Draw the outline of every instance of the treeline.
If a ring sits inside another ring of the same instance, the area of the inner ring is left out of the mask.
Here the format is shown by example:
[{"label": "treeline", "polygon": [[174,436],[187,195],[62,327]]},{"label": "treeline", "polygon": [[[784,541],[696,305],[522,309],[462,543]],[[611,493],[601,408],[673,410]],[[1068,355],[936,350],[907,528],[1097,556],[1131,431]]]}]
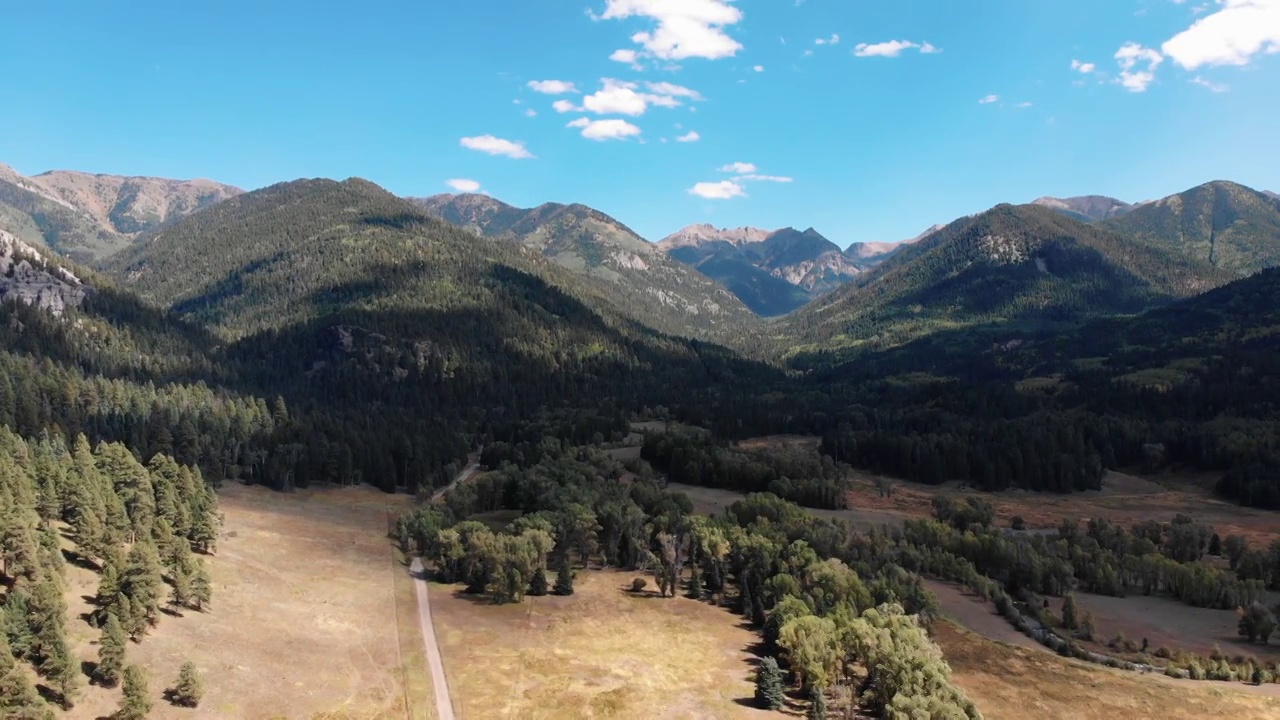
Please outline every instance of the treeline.
[{"label": "treeline", "polygon": [[[443,504],[402,516],[396,529],[403,547],[428,559],[442,581],[464,583],[470,593],[484,593],[501,602],[519,601],[525,594],[572,593],[573,567],[597,563],[651,574],[662,597],[680,595],[733,608],[760,629],[771,652],[781,657],[796,687],[810,692],[816,704],[843,697],[874,711],[919,712],[978,718],[977,710],[948,680],[949,670],[925,631],[934,603],[918,578],[892,563],[890,551],[870,557],[855,535],[842,525],[812,517],[796,505],[769,494],[751,494],[719,518],[694,516],[689,498],[660,488],[647,464],[634,468],[629,482],[619,481],[626,468],[601,451],[543,442],[541,462],[528,468],[507,464],[455,489]],[[466,517],[474,511],[519,510],[520,516],[500,533]],[[638,578],[633,589],[641,592],[647,583]]]},{"label": "treeline", "polygon": [[[140,642],[150,628],[158,624],[162,607],[204,609],[211,601],[212,587],[200,554],[213,552],[221,520],[214,491],[196,470],[157,454],[145,467],[124,445],[103,442],[92,450],[82,434],[68,448],[59,435],[46,433],[29,443],[5,428],[0,428],[0,580],[7,589],[0,610],[0,707],[6,717],[46,717],[50,713],[30,680],[32,670],[43,680],[47,694],[65,709],[73,706],[84,679],[80,661],[68,646],[64,567],[66,558],[101,573],[88,621],[103,630],[98,662],[93,664],[89,680],[111,686],[120,681],[125,668],[125,638]],[[74,550],[63,550],[63,538],[72,541]]]},{"label": "treeline", "polygon": [[646,434],[641,457],[676,483],[734,490],[747,493],[768,492],[803,506],[826,509],[841,509],[847,506],[846,495],[848,485],[844,474],[828,456],[821,456],[806,449],[775,447],[746,450],[717,443],[707,433],[690,431]]},{"label": "treeline", "polygon": [[1104,519],[1091,519],[1085,528],[1066,520],[1056,535],[1001,531],[982,521],[990,516],[978,507],[939,507],[938,514],[949,521],[908,520],[894,538],[906,547],[898,561],[908,569],[966,582],[973,572],[999,582],[1011,595],[1025,590],[1043,595],[1061,596],[1074,589],[1120,597],[1133,594],[1163,594],[1192,606],[1222,609],[1245,607],[1264,599],[1267,588],[1280,586],[1280,541],[1249,556],[1258,566],[1257,571],[1241,573],[1239,560],[1231,560],[1235,573],[1221,570],[1201,561],[1210,550],[1243,558],[1249,549],[1239,536],[1216,541],[1212,529],[1181,516],[1171,523],[1146,522],[1127,530]]},{"label": "treeline", "polygon": [[841,461],[879,473],[934,485],[957,479],[990,491],[1018,488],[1062,493],[1099,489],[1106,469],[1103,456],[1116,457],[1105,436],[1106,430],[1087,417],[1040,414],[1014,420],[982,418],[961,419],[928,410],[916,412],[871,411],[850,413],[851,417],[823,438],[822,451]]}]

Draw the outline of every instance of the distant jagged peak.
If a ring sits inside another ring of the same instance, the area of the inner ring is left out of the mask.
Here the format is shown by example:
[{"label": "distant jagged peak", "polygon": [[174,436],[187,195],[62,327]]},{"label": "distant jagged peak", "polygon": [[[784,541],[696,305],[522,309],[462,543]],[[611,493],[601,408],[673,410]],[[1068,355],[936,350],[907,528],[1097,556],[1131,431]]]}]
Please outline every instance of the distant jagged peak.
[{"label": "distant jagged peak", "polygon": [[710,224],[703,223],[688,226],[665,238],[657,244],[666,249],[703,245],[709,243],[722,242],[737,247],[762,242],[777,231],[772,231],[754,227],[720,228]]}]

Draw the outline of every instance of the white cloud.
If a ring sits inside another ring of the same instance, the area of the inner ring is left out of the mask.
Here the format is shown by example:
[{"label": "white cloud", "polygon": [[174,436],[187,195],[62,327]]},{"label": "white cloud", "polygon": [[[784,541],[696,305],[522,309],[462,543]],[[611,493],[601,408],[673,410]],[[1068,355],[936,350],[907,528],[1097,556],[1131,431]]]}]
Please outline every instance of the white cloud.
[{"label": "white cloud", "polygon": [[528,87],[539,93],[555,95],[579,92],[572,82],[557,80],[548,80],[536,81],[527,82]]},{"label": "white cloud", "polygon": [[446,185],[454,190],[463,193],[475,193],[479,192],[481,188],[481,184],[476,181],[468,179],[450,179],[446,181]]},{"label": "white cloud", "polygon": [[632,136],[636,136],[641,134],[640,128],[624,120],[618,119],[592,120],[584,117],[568,123],[567,127],[580,128],[582,136],[595,141],[614,140],[622,140]]},{"label": "white cloud", "polygon": [[1153,49],[1147,48],[1133,42],[1127,42],[1114,54],[1121,68],[1120,76],[1117,80],[1121,85],[1131,92],[1144,92],[1155,79],[1155,71],[1163,61],[1163,56]]},{"label": "white cloud", "polygon": [[684,97],[694,100],[702,100],[703,96],[696,91],[689,88],[667,82],[645,82],[647,89],[653,94],[677,97]]},{"label": "white cloud", "polygon": [[604,79],[602,89],[593,94],[583,97],[583,106],[586,110],[599,114],[620,114],[634,116],[642,115],[647,109],[648,101],[644,95],[635,91],[636,84],[612,79]]},{"label": "white cloud", "polygon": [[1219,0],[1220,10],[1198,20],[1189,28],[1162,44],[1163,53],[1185,69],[1194,70],[1203,66],[1246,65],[1259,53],[1272,54],[1280,52],[1280,0]]},{"label": "white cloud", "polygon": [[637,51],[629,49],[620,49],[615,51],[610,55],[609,59],[616,62],[632,64],[636,63],[638,56]]},{"label": "white cloud", "polygon": [[1089,74],[1094,72],[1096,68],[1095,63],[1083,62],[1073,58],[1071,65],[1071,69],[1082,74]]},{"label": "white cloud", "polygon": [[695,131],[688,131],[690,132],[676,138],[676,142],[687,143],[698,142],[702,137]]},{"label": "white cloud", "polygon": [[1221,93],[1229,91],[1229,86],[1218,83],[1215,83],[1197,75],[1189,81],[1192,83],[1201,86],[1215,93]]},{"label": "white cloud", "polygon": [[667,82],[646,82],[647,92],[641,92],[637,83],[608,78],[603,78],[601,90],[584,97],[580,107],[566,101],[557,101],[553,106],[558,112],[585,111],[603,115],[614,114],[637,116],[644,114],[650,106],[673,108],[682,105],[684,99],[696,101],[703,99],[700,93],[689,88]]},{"label": "white cloud", "polygon": [[714,199],[725,200],[745,196],[744,188],[736,182],[726,180],[717,182],[698,182],[688,192],[693,195],[707,199]]},{"label": "white cloud", "polygon": [[854,47],[854,55],[858,57],[898,57],[903,51],[915,49],[925,54],[935,54],[942,51],[928,42],[920,43],[898,40],[892,40],[885,42],[873,44],[861,43]]},{"label": "white cloud", "polygon": [[530,108],[525,110],[524,115],[527,117],[536,117],[538,113],[535,109]]},{"label": "white cloud", "polygon": [[736,178],[736,180],[747,181],[773,182],[778,183],[792,183],[794,178],[782,176],[776,176],[753,174],[744,174]]},{"label": "white cloud", "polygon": [[828,38],[819,38],[814,41],[814,45],[837,45],[840,41],[840,36],[837,34],[833,34]]},{"label": "white cloud", "polygon": [[743,46],[725,32],[725,28],[740,22],[744,14],[727,0],[607,0],[603,14],[591,16],[597,20],[618,20],[636,17],[649,18],[656,23],[656,29],[635,33],[630,39],[655,57],[665,60],[681,60],[691,58],[717,59],[734,56]]},{"label": "white cloud", "polygon": [[1029,108],[1033,106],[1033,102],[1025,101],[1017,104],[1017,107],[1023,109]]},{"label": "white cloud", "polygon": [[990,94],[985,96],[979,100],[979,104],[989,104],[993,103],[998,102],[1000,98],[999,95],[994,94]]},{"label": "white cloud", "polygon": [[460,142],[463,147],[492,155],[510,157],[516,159],[527,159],[535,157],[524,147],[523,143],[510,141],[486,134],[482,136],[470,137],[463,137]]},{"label": "white cloud", "polygon": [[719,172],[724,172],[738,174],[749,174],[757,172],[757,168],[754,164],[742,162],[734,162],[719,168]]},{"label": "white cloud", "polygon": [[754,72],[759,73],[763,73],[765,70],[764,66],[760,65],[756,65],[752,68]]}]

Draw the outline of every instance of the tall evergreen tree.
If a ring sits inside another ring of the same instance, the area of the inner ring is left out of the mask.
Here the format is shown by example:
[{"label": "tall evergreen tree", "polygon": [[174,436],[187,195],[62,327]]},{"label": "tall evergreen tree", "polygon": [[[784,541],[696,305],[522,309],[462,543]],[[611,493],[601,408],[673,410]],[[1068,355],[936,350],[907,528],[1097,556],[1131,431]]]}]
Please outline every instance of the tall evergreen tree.
[{"label": "tall evergreen tree", "polygon": [[781,671],[775,658],[767,655],[761,662],[757,670],[755,685],[755,701],[759,707],[769,710],[777,710],[785,704],[785,691]]},{"label": "tall evergreen tree", "polygon": [[1073,593],[1067,593],[1063,601],[1062,612],[1062,621],[1063,627],[1072,630],[1079,628],[1078,612],[1074,595]]},{"label": "tall evergreen tree", "polygon": [[125,665],[127,636],[119,621],[114,613],[108,613],[100,638],[98,652],[99,659],[95,673],[95,678],[98,682],[107,687],[115,687],[122,678]]},{"label": "tall evergreen tree", "polygon": [[554,587],[554,594],[562,596],[571,596],[574,592],[574,574],[566,554],[566,555],[561,561],[557,574],[557,578]]},{"label": "tall evergreen tree", "polygon": [[115,716],[119,720],[142,720],[151,711],[153,704],[150,694],[147,676],[141,668],[135,665],[130,665],[124,670],[123,683],[123,693],[118,711]]}]

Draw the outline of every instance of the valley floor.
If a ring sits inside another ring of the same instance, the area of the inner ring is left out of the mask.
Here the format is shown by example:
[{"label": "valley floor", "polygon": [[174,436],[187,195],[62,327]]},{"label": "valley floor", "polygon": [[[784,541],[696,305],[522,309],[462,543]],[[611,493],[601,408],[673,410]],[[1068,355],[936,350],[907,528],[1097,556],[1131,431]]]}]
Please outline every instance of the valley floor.
[{"label": "valley floor", "polygon": [[[429,678],[422,657],[411,583],[386,539],[388,521],[409,504],[410,498],[390,496],[369,488],[300,491],[289,495],[230,483],[219,494],[225,521],[216,556],[206,559],[214,582],[212,611],[205,613],[188,612],[181,618],[165,616],[140,645],[128,644],[128,661],[147,668],[155,707],[149,718],[432,718]],[[94,594],[97,577],[89,571],[69,565],[70,641],[81,660],[96,659],[98,633],[78,616],[89,608],[82,597]],[[206,694],[198,710],[175,709],[159,698],[185,660],[194,661],[203,673]],[[115,711],[122,691],[89,686],[68,718],[97,718]]]},{"label": "valley floor", "polygon": [[487,599],[460,594],[461,586],[431,585],[431,606],[453,697],[461,719],[674,718],[769,718],[777,715],[752,708],[754,648],[760,637],[728,610],[682,598],[660,599],[655,592],[637,595],[628,591],[632,579],[644,574],[606,571],[579,571],[573,597],[529,597],[520,605],[491,605]]}]

